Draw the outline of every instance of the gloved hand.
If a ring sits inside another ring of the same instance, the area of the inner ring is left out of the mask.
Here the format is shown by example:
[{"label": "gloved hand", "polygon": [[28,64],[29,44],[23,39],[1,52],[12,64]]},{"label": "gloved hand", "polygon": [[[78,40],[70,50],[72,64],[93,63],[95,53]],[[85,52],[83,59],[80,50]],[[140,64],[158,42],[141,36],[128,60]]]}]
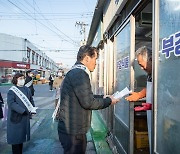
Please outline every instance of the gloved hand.
[{"label": "gloved hand", "polygon": [[131,95],[125,98],[127,101],[138,101],[139,100],[141,95],[139,94],[141,93],[136,92],[132,92]]},{"label": "gloved hand", "polygon": [[25,111],[24,110],[23,115],[28,115],[28,113],[29,112]]},{"label": "gloved hand", "polygon": [[37,113],[32,112],[29,112],[29,118],[32,119],[32,117]]},{"label": "gloved hand", "polygon": [[33,112],[30,112],[31,115],[35,115],[37,113]]},{"label": "gloved hand", "polygon": [[145,111],[153,109],[152,108],[152,104],[148,103],[142,103],[142,106],[135,107],[134,110],[137,111]]}]

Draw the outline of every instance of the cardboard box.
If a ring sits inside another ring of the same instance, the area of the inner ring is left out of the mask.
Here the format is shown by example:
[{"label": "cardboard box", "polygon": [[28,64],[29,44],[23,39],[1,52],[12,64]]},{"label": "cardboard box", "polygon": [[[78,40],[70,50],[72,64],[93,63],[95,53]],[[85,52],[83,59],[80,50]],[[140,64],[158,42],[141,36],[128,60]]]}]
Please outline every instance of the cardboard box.
[{"label": "cardboard box", "polygon": [[137,118],[135,119],[134,120],[134,130],[141,131],[147,131],[148,130],[147,127],[147,120],[144,118]]},{"label": "cardboard box", "polygon": [[137,149],[141,148],[145,148],[149,147],[148,134],[148,132],[146,131],[135,131],[135,146]]}]

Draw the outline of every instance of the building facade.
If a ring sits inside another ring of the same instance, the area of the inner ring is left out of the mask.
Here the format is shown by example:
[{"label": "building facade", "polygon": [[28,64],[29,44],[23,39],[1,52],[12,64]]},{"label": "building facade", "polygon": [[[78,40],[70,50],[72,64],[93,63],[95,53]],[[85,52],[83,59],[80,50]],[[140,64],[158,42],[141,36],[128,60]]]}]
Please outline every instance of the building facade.
[{"label": "building facade", "polygon": [[[131,103],[122,98],[120,102],[113,107],[101,111],[102,117],[108,128],[110,136],[113,140],[114,144],[112,149],[116,149],[120,154],[127,153],[131,154],[136,153],[140,153],[139,148],[146,148],[144,152],[151,153],[161,153],[165,154],[174,153],[180,153],[180,149],[178,145],[180,142],[180,123],[178,110],[180,110],[180,93],[178,92],[180,89],[180,79],[176,76],[180,75],[179,67],[180,59],[180,0],[98,0],[91,25],[90,32],[88,36],[87,44],[95,46],[99,48],[100,54],[96,70],[93,74],[93,91],[97,94],[113,94],[116,90],[120,91],[126,87],[135,91],[139,91],[144,87],[146,87],[146,74],[139,67],[135,58],[135,51],[142,46],[146,46],[152,49],[153,55],[153,73],[152,100],[153,104],[152,119],[148,122],[146,112],[134,112],[134,107],[141,104],[145,99],[138,102]],[[148,133],[148,138],[142,141],[143,144],[138,145],[137,141],[139,131],[143,128],[143,132],[147,132],[147,123],[150,123],[152,131]]]},{"label": "building facade", "polygon": [[1,82],[10,82],[14,73],[18,72],[25,73],[25,71],[29,70],[30,69],[34,71],[44,78],[47,78],[51,72],[53,73],[58,71],[59,66],[42,51],[40,50],[34,45],[29,41],[26,39],[5,34],[0,34],[0,78]]}]

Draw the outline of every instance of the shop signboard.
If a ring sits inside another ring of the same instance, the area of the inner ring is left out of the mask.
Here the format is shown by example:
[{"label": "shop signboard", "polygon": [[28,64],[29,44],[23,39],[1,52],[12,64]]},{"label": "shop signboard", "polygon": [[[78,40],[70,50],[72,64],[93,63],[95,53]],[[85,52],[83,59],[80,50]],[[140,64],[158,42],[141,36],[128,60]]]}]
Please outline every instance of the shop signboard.
[{"label": "shop signboard", "polygon": [[7,61],[0,61],[0,67],[3,68],[14,68],[25,69],[29,69],[30,68],[30,64],[26,64],[21,62],[17,62]]}]

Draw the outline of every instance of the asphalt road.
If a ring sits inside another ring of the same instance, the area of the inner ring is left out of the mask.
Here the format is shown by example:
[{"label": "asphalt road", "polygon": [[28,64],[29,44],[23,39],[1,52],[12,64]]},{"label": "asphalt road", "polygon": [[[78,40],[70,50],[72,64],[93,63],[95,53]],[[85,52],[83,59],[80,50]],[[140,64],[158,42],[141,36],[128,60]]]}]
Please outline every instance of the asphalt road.
[{"label": "asphalt road", "polygon": [[[57,122],[53,122],[51,117],[54,110],[55,91],[49,91],[49,85],[47,84],[43,84],[41,85],[36,85],[34,86],[35,90],[34,101],[36,106],[39,107],[37,111],[37,114],[32,117],[31,122],[31,138],[29,142],[24,143],[23,152],[23,154],[63,154],[63,150],[61,145],[58,139],[57,126]],[[6,141],[6,120],[2,121],[1,119],[0,122],[0,154],[10,154],[12,153],[11,149],[11,145],[8,145]],[[87,147],[86,154],[96,154],[96,153],[92,139],[90,134],[88,131],[87,139],[88,137],[88,142]],[[0,86],[0,90],[4,100],[6,103],[7,97],[7,93],[9,89],[12,86]]]}]

